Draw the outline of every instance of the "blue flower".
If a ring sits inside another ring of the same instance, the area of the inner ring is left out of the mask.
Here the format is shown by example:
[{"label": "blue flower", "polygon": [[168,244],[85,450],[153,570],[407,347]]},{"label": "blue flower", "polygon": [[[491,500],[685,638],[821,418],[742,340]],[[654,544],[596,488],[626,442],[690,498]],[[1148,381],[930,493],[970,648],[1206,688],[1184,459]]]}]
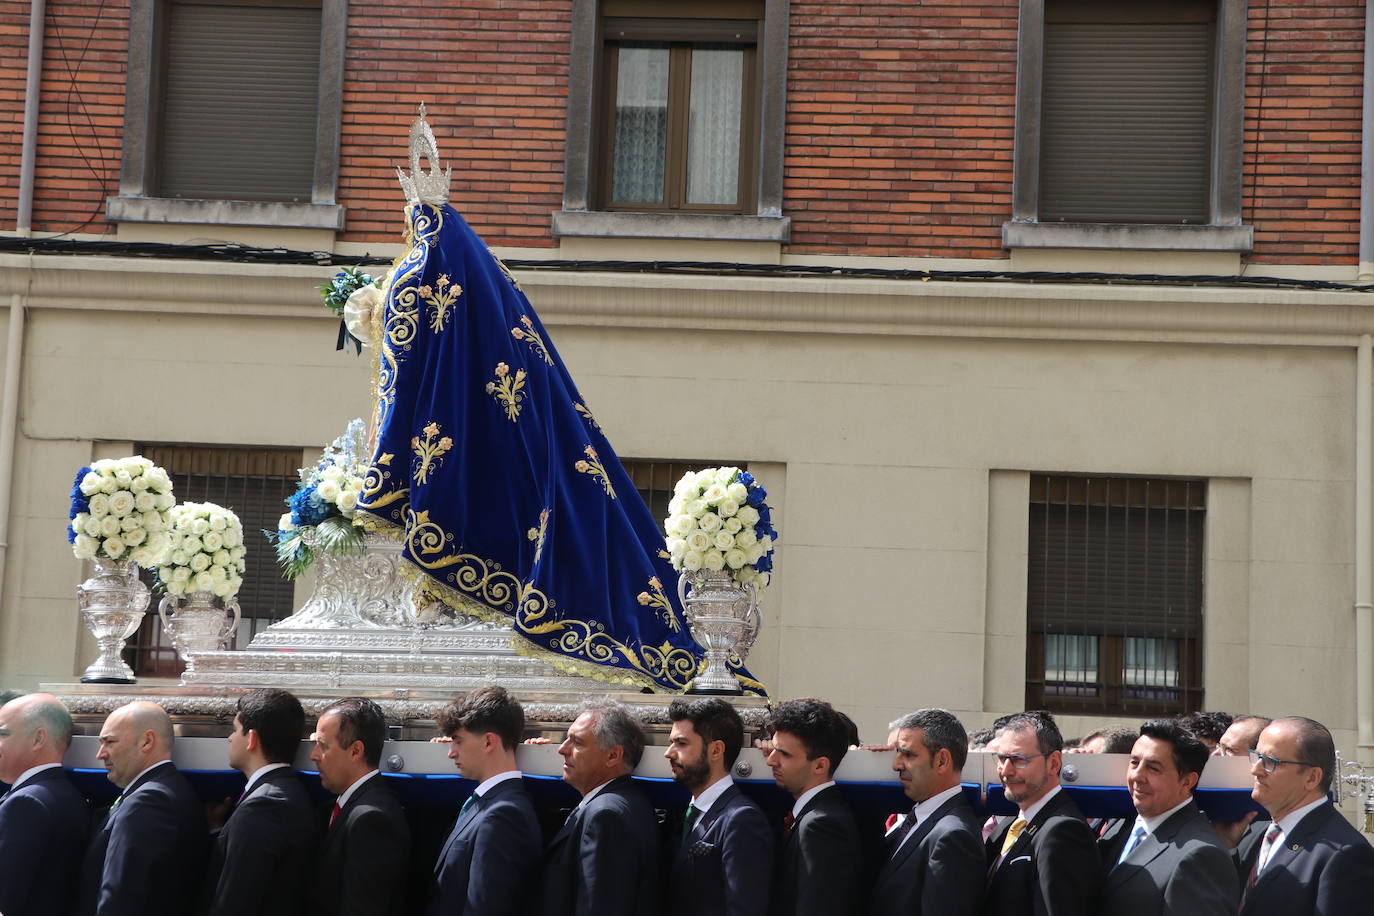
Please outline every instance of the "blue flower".
[{"label": "blue flower", "polygon": [[759,522],[765,525],[771,524],[771,507],[764,505],[759,507],[758,506]]},{"label": "blue flower", "polygon": [[755,479],[748,471],[740,471],[737,476],[737,482],[741,483],[748,487],[754,484]]},{"label": "blue flower", "polygon": [[76,537],[76,532],[74,528],[69,524],[67,531],[67,539],[69,543],[74,544]]},{"label": "blue flower", "polygon": [[757,572],[768,572],[772,570],[773,566],[772,561],[770,556],[763,556],[753,565]]},{"label": "blue flower", "polygon": [[762,487],[754,486],[749,489],[747,497],[747,504],[757,509],[762,509],[765,503],[766,495]]},{"label": "blue flower", "polygon": [[291,510],[292,523],[298,526],[315,525],[327,518],[330,514],[330,508],[318,494],[317,489],[313,484],[301,488],[286,501]]},{"label": "blue flower", "polygon": [[[74,519],[78,513],[88,512],[89,500],[81,491],[80,484],[85,475],[90,472],[90,468],[86,466],[77,471],[70,495],[71,501],[70,506],[69,519]],[[74,533],[69,535],[69,538],[74,539]]]}]

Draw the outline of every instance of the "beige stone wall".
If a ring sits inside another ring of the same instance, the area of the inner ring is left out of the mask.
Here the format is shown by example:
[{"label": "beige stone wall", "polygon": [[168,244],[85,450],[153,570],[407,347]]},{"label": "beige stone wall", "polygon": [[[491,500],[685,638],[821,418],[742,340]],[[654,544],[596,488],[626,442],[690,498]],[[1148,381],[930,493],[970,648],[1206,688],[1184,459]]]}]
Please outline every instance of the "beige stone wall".
[{"label": "beige stone wall", "polygon": [[[1208,705],[1236,711],[1309,714],[1328,723],[1347,747],[1354,735],[1353,490],[1356,334],[1371,328],[1359,295],[1340,293],[566,274],[530,271],[522,279],[576,380],[622,458],[730,456],[747,460],[773,493],[783,542],[752,667],[778,697],[823,695],[853,715],[867,739],[881,738],[890,719],[921,705],[946,705],[976,726],[1024,702],[1027,474],[1042,471],[1208,477],[1206,648]],[[0,685],[26,687],[75,677],[90,659],[79,643],[73,588],[84,574],[62,537],[71,473],[92,457],[134,441],[317,447],[367,408],[368,362],[334,352],[334,325],[313,290],[332,270],[54,258],[0,260],[0,306],[17,291],[28,305],[8,554],[0,619]],[[1096,722],[1069,716],[1064,732],[1078,733]]]}]

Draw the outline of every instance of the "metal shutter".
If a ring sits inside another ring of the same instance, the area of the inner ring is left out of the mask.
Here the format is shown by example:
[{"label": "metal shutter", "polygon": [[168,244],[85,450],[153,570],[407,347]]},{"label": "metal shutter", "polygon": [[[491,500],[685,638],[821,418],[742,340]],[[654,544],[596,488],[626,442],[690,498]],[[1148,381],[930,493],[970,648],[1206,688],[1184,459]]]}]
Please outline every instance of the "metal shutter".
[{"label": "metal shutter", "polygon": [[314,174],[321,17],[320,8],[174,3],[168,5],[162,114],[158,142],[159,194],[164,197],[252,200],[310,200]]},{"label": "metal shutter", "polygon": [[1213,28],[1212,23],[1108,23],[1046,22],[1044,40],[1039,221],[1058,221],[1204,225],[1208,220],[1209,165]]}]

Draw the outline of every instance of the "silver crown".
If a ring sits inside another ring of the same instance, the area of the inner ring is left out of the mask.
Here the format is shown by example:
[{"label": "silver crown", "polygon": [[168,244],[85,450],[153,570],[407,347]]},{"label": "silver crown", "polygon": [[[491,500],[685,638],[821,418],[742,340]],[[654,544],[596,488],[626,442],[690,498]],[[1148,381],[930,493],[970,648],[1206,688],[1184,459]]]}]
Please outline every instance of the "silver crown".
[{"label": "silver crown", "polygon": [[[452,167],[440,173],[440,159],[434,135],[426,120],[425,105],[420,103],[419,116],[410,129],[409,152],[411,171],[409,177],[402,169],[397,169],[399,181],[409,203],[424,203],[437,206],[447,203]],[[419,160],[422,156],[429,160],[429,172],[421,172]]]}]

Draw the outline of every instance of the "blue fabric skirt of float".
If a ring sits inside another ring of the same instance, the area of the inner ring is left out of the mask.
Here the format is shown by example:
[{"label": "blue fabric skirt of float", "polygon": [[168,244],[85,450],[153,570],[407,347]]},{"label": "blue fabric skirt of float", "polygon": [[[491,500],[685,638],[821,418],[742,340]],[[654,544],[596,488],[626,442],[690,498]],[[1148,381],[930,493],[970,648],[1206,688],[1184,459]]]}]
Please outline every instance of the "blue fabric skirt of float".
[{"label": "blue fabric skirt of float", "polygon": [[[379,322],[376,429],[377,443],[358,512],[367,527],[388,531],[402,541],[404,559],[415,568],[421,593],[461,611],[511,623],[521,652],[547,658],[566,671],[656,692],[682,692],[697,672],[704,654],[690,634],[674,588],[677,576],[663,551],[665,538],[568,373],[543,325],[512,276],[453,208],[413,202],[408,208],[408,249],[392,272]],[[741,664],[734,667],[746,692],[765,692]]]}]

